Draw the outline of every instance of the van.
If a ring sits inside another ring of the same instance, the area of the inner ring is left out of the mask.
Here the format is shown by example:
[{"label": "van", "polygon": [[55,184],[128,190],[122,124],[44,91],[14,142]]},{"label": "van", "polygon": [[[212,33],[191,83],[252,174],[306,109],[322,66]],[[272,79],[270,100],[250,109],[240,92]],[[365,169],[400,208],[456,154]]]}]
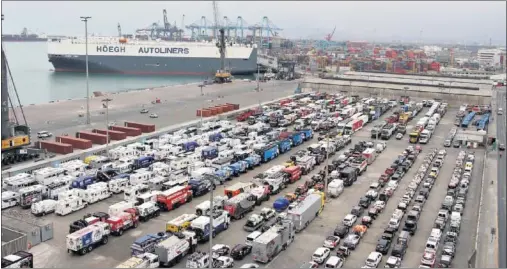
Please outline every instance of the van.
[{"label": "van", "polygon": [[435,251],[435,253],[438,249],[439,244],[439,240],[436,239],[432,237],[428,238],[426,245],[425,251],[428,250]]},{"label": "van", "polygon": [[325,268],[341,268],[343,264],[343,260],[339,257],[335,256],[332,256],[326,261]]},{"label": "van", "polygon": [[330,195],[330,197],[335,198],[339,197],[342,192],[343,192],[344,186],[343,181],[341,180],[333,180],[329,183],[328,188],[328,195]]},{"label": "van", "polygon": [[407,231],[402,231],[399,236],[398,239],[397,243],[399,244],[403,244],[408,246],[408,244],[410,240],[411,237],[409,232]]},{"label": "van", "polygon": [[437,228],[433,228],[430,235],[430,238],[433,238],[439,241],[441,237],[442,233],[442,231],[441,230]]},{"label": "van", "polygon": [[263,233],[259,231],[255,231],[247,235],[245,243],[247,245],[251,245],[249,246],[253,245],[253,243],[257,237],[258,237]]},{"label": "van", "polygon": [[452,212],[451,215],[451,221],[456,222],[460,222],[461,220],[461,216],[459,212]]}]

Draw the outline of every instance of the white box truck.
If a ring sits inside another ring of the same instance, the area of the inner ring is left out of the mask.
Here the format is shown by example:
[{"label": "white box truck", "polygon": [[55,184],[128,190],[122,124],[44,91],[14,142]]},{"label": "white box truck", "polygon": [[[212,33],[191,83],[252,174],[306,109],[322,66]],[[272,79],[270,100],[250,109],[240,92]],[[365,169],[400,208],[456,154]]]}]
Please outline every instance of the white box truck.
[{"label": "white box truck", "polygon": [[155,246],[155,254],[158,255],[160,264],[163,267],[168,267],[172,266],[178,262],[184,257],[188,254],[192,254],[195,250],[197,246],[197,240],[193,237],[187,235],[183,235],[178,233],[164,240]]},{"label": "white box truck", "polygon": [[278,224],[276,224],[268,230],[255,239],[252,244],[252,250],[253,260],[262,263],[267,263],[273,260],[274,257],[283,250],[285,250],[293,241],[295,237],[295,227],[292,221],[285,219]]},{"label": "white box truck", "polygon": [[287,218],[293,221],[295,228],[296,232],[299,232],[308,226],[311,221],[321,212],[324,206],[325,201],[325,197],[324,193],[320,192],[315,192],[308,195],[304,200],[299,203],[295,207],[288,211]]}]

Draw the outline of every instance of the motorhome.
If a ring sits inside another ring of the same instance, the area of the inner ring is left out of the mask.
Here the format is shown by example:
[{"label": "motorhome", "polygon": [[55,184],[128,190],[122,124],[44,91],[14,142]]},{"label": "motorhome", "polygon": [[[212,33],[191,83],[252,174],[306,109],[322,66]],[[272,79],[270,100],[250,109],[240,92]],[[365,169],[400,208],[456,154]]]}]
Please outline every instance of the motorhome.
[{"label": "motorhome", "polygon": [[46,167],[40,169],[33,172],[34,177],[36,181],[43,185],[47,185],[53,182],[54,178],[64,174],[66,172],[65,170],[61,168]]}]

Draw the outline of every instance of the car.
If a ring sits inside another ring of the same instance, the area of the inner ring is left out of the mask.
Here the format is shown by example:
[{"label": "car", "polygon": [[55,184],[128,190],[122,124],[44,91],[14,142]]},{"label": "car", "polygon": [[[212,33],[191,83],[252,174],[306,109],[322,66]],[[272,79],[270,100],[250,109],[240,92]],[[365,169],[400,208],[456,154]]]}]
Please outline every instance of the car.
[{"label": "car", "polygon": [[[360,198],[358,205],[362,207],[363,208],[368,208],[372,200],[370,196],[364,196]],[[358,217],[360,216],[359,214]]]},{"label": "car", "polygon": [[368,256],[364,264],[370,268],[377,268],[380,263],[382,259],[382,254],[378,252],[371,252]]},{"label": "car", "polygon": [[375,250],[378,252],[384,254],[382,255],[387,255],[388,252],[391,245],[391,240],[385,239],[380,239],[377,244]]},{"label": "car", "polygon": [[332,235],[331,236],[327,236],[322,246],[330,249],[334,249],[338,244],[339,246],[340,241],[340,237]]},{"label": "car", "polygon": [[402,139],[404,135],[401,133],[397,133],[395,137],[395,139],[400,140]]},{"label": "car", "polygon": [[423,265],[431,267],[434,267],[436,260],[436,253],[433,251],[425,251],[422,258],[421,259],[420,264]]},{"label": "car", "polygon": [[401,261],[402,259],[398,257],[392,256],[390,256],[387,260],[385,265],[384,268],[400,268],[401,266]]},{"label": "car", "polygon": [[301,265],[300,268],[318,268],[319,266],[319,264],[313,261],[309,261],[311,262],[306,262]]},{"label": "car", "polygon": [[267,207],[263,208],[262,208],[259,214],[263,217],[266,221],[276,216],[276,212],[275,210],[271,208],[265,208]]},{"label": "car", "polygon": [[373,206],[381,211],[384,209],[386,204],[385,201],[381,201],[379,199],[377,202],[376,200]]},{"label": "car", "polygon": [[344,246],[352,250],[355,250],[360,241],[360,235],[353,233],[349,233],[344,240],[343,246]]},{"label": "car", "polygon": [[462,143],[458,140],[454,140],[456,141],[453,141],[453,147],[456,148],[460,148],[461,144]]},{"label": "car", "polygon": [[213,258],[217,258],[221,256],[227,256],[231,250],[229,246],[224,244],[215,244],[212,248],[212,254]]},{"label": "car", "polygon": [[312,257],[312,261],[313,261],[319,264],[323,264],[330,255],[331,252],[330,249],[324,247],[320,247],[313,253]]},{"label": "car", "polygon": [[158,115],[156,113],[152,113],[152,115],[151,113],[149,117],[152,118],[158,118]]},{"label": "car", "polygon": [[213,267],[216,268],[233,268],[234,266],[234,262],[233,258],[225,256],[221,256],[213,259]]},{"label": "car", "polygon": [[357,217],[358,217],[362,215],[364,211],[364,207],[360,206],[354,206],[351,211],[350,214],[355,215]]},{"label": "car", "polygon": [[499,115],[503,115],[503,108],[498,108],[497,113]]},{"label": "car", "polygon": [[246,256],[251,253],[253,247],[245,244],[238,244],[234,246],[230,252],[230,256],[236,260],[241,260]]},{"label": "car", "polygon": [[397,257],[401,259],[403,259],[403,258],[406,253],[407,249],[407,245],[404,243],[399,243],[394,245],[392,250],[391,253],[392,256]]},{"label": "car", "polygon": [[[252,263],[248,263],[243,265],[239,268],[259,268],[259,265],[257,264]],[[311,268],[313,268],[312,266]]]},{"label": "car", "polygon": [[347,226],[343,224],[339,224],[335,229],[333,233],[336,236],[343,238],[348,234],[350,230],[350,226]]},{"label": "car", "polygon": [[143,109],[139,112],[142,114],[150,113],[149,112],[149,110],[147,109]]},{"label": "car", "polygon": [[391,176],[391,180],[397,181],[401,179],[404,175],[406,173],[402,170],[404,169],[397,169],[393,175]]},{"label": "car", "polygon": [[505,145],[506,144],[500,143],[498,147],[499,150],[501,151],[505,151]]},{"label": "car", "polygon": [[347,214],[349,215],[346,215],[342,222],[345,226],[350,227],[352,227],[356,221],[357,220],[357,216],[352,214]]},{"label": "car", "polygon": [[37,133],[37,137],[40,138],[47,138],[52,137],[53,134],[47,131],[41,131]]},{"label": "car", "polygon": [[424,204],[426,201],[426,199],[424,195],[419,195],[415,198],[414,202],[424,205]]}]

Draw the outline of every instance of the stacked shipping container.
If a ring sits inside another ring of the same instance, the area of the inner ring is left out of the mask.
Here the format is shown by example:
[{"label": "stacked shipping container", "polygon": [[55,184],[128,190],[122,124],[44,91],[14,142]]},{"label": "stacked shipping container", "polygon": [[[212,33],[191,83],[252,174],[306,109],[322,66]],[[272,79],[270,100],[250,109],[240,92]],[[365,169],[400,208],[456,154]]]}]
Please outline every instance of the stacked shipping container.
[{"label": "stacked shipping container", "polygon": [[71,136],[58,136],[55,138],[56,142],[68,144],[72,145],[73,148],[82,149],[88,149],[92,147],[92,141],[86,139],[70,137]]},{"label": "stacked shipping container", "polygon": [[226,103],[228,104],[219,105],[202,109],[198,109],[196,112],[196,116],[199,117],[206,117],[215,116],[220,114],[229,112],[234,110],[238,110],[239,108],[239,104],[234,104]]}]

